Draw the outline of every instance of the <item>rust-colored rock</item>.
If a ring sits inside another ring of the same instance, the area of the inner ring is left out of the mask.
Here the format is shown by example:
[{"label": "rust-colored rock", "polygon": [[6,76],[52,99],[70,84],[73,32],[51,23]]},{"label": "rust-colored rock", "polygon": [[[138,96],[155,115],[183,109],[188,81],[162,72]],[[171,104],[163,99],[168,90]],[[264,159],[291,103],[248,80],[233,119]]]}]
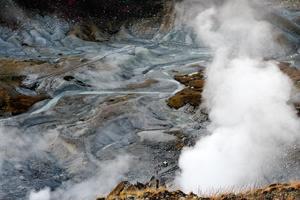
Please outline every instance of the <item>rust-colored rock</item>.
[{"label": "rust-colored rock", "polygon": [[[176,75],[175,74],[174,79],[188,87],[191,87],[191,83],[192,84],[195,82],[203,83],[204,85],[204,81],[203,70],[199,71],[198,73],[189,75]],[[201,88],[204,86],[200,84],[198,87]]]},{"label": "rust-colored rock", "polygon": [[[46,68],[51,65],[44,61],[35,60],[31,59],[27,60],[18,60],[6,58],[0,58],[0,116],[11,116],[20,114],[28,111],[32,105],[36,103],[45,99],[49,98],[49,96],[42,94],[27,95],[17,92],[16,88],[23,88],[22,82],[26,78],[26,74],[30,74],[30,73],[35,71],[41,72],[40,69],[45,68],[45,71],[50,70]],[[25,88],[29,91],[31,89]],[[34,90],[32,93],[36,93]]]},{"label": "rust-colored rock", "polygon": [[38,102],[46,99],[50,97],[49,96],[41,94],[41,95],[34,96],[18,95],[10,97],[9,102],[7,102],[7,106],[6,108],[10,111],[12,115],[15,115],[23,113],[29,110],[30,107],[34,104]]},{"label": "rust-colored rock", "polygon": [[177,93],[172,97],[168,100],[168,106],[172,107],[173,108],[178,109],[182,107],[188,103],[194,105],[200,105],[201,103],[201,91],[195,90],[190,88],[186,88],[181,91]]},{"label": "rust-colored rock", "polygon": [[188,75],[177,75],[173,77],[176,78],[174,79],[188,87],[180,91],[170,98],[168,100],[168,106],[172,108],[178,109],[182,107],[187,104],[191,104],[192,105],[197,106],[201,104],[201,95],[205,82],[203,74],[203,67],[199,72],[194,74]]},{"label": "rust-colored rock", "polygon": [[280,62],[278,66],[279,66],[280,70],[284,73],[287,74],[294,83],[296,86],[300,88],[300,70],[295,67],[291,66],[289,63],[281,62]]},{"label": "rust-colored rock", "polygon": [[19,94],[15,92],[10,92],[5,89],[1,88],[0,89],[0,116],[4,116],[17,115],[25,112],[29,110],[32,105],[36,103],[45,99],[50,98],[46,95],[42,94],[34,96],[28,96]]}]

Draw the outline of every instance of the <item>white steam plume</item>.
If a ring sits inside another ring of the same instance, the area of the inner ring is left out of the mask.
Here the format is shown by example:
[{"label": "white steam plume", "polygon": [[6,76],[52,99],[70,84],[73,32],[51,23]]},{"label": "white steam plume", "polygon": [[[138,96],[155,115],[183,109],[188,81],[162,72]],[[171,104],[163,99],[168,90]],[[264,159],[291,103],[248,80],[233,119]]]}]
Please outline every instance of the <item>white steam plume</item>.
[{"label": "white steam plume", "polygon": [[[94,199],[99,195],[106,195],[120,182],[127,179],[126,174],[135,163],[136,161],[134,157],[123,152],[111,160],[100,161],[95,163],[96,167],[86,167],[85,171],[91,172],[93,176],[79,183],[67,182],[63,183],[62,186],[54,191],[50,191],[49,186],[39,191],[32,190],[25,198],[29,200],[75,200]],[[49,151],[52,146],[53,147],[58,148],[62,156],[64,155],[63,148],[64,143],[58,136],[54,141],[49,137],[44,137],[40,135],[26,134],[17,129],[10,129],[0,126],[0,173],[2,173],[2,166],[5,160],[15,163],[20,163],[32,156],[37,156],[42,159],[43,153]],[[57,136],[55,131],[50,131],[49,134],[53,137]],[[5,184],[5,180],[0,180],[0,186]],[[0,193],[0,200],[3,196]]]},{"label": "white steam plume", "polygon": [[29,196],[29,200],[50,200],[50,188],[46,188],[38,192],[32,191],[31,191]]},{"label": "white steam plume", "polygon": [[282,48],[275,42],[277,34],[268,22],[261,20],[257,11],[257,5],[254,1],[240,0],[228,0],[198,1],[192,0],[179,6],[179,8],[190,9],[189,14],[196,14],[191,22],[201,41],[212,48],[215,53],[214,59],[206,70],[207,78],[203,96],[203,107],[208,110],[211,123],[208,129],[210,135],[200,139],[194,147],[184,149],[179,161],[181,172],[177,178],[177,182],[185,192],[197,192],[202,191],[207,192],[212,189],[218,189],[255,184],[261,180],[265,171],[271,172],[286,147],[299,138],[300,124],[295,111],[292,106],[287,104],[293,85],[289,78],[278,69],[276,61],[266,61],[265,58],[283,54]]},{"label": "white steam plume", "polygon": [[129,172],[130,168],[134,163],[134,157],[126,154],[117,156],[114,160],[103,161],[99,164],[98,168],[93,177],[87,180],[77,184],[68,186],[63,188],[63,187],[51,193],[51,199],[56,200],[60,199],[61,200],[70,200],[68,199],[77,200],[84,200],[95,199],[99,195],[107,195],[117,184],[126,179],[126,173]]},{"label": "white steam plume", "polygon": [[28,200],[82,200],[89,200],[96,199],[97,196],[102,195],[107,195],[117,184],[126,179],[125,174],[130,170],[130,166],[134,163],[133,157],[128,155],[119,155],[115,159],[106,161],[102,161],[98,168],[93,177],[86,180],[78,184],[66,183],[56,190],[51,192],[48,187],[39,191],[31,191],[29,195]]}]

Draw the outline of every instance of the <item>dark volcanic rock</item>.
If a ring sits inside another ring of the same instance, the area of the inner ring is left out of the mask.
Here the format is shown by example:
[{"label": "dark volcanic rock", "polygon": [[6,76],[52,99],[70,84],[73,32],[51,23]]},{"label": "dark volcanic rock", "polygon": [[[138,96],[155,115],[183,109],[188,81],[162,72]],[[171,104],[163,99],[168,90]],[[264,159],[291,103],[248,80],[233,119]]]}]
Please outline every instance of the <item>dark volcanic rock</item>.
[{"label": "dark volcanic rock", "polygon": [[2,25],[14,28],[18,26],[19,25],[19,21],[18,17],[20,12],[19,12],[18,8],[16,8],[12,2],[13,1],[5,0],[0,0],[0,25]]},{"label": "dark volcanic rock", "polygon": [[[167,28],[173,22],[174,8],[174,3],[178,0],[148,0],[144,1],[130,0],[123,0],[119,1],[109,0],[103,0],[99,1],[93,0],[87,0],[83,1],[75,0],[49,0],[45,1],[31,0],[0,0],[0,25],[15,28],[20,27],[26,19],[36,15],[49,16],[56,16],[70,22],[75,25],[70,31],[69,33],[73,33],[81,38],[81,39],[93,41],[107,41],[107,34],[114,34],[118,32],[122,26],[130,26],[140,20],[147,23],[148,27]],[[151,22],[148,23],[149,18]],[[24,45],[28,45],[25,42]]]},{"label": "dark volcanic rock", "polygon": [[0,174],[1,185],[0,183],[0,199],[24,199],[30,190],[36,190],[38,191],[46,187],[50,187],[53,190],[61,185],[65,181],[69,179],[66,175],[65,171],[62,167],[55,163],[51,161],[44,155],[44,157],[31,157],[26,161],[19,163],[4,161]]},{"label": "dark volcanic rock", "polygon": [[28,9],[36,9],[40,11],[38,12],[44,13],[59,12],[67,17],[88,16],[110,18],[115,18],[119,20],[126,19],[132,17],[146,17],[152,16],[162,9],[162,0],[147,0],[142,2],[134,0],[123,0],[119,1],[103,0],[99,1],[91,0],[82,1],[74,0],[63,1],[59,0],[50,0],[46,1],[32,0],[15,0],[20,5]]},{"label": "dark volcanic rock", "polygon": [[[35,0],[15,0],[18,6],[25,10],[27,14],[33,15],[37,13],[41,15],[54,15],[75,22],[73,21],[79,22],[72,28],[71,33],[75,33],[75,35],[79,35],[79,37],[86,40],[99,41],[99,38],[103,38],[102,32],[112,34],[117,33],[122,25],[129,25],[138,19],[155,18],[151,26],[153,26],[154,21],[158,20],[158,27],[162,21],[166,13],[169,14],[171,13],[169,2],[174,2],[171,0],[147,0],[145,1],[127,0],[116,1],[106,0],[97,1],[93,0],[80,1],[76,0],[70,0],[66,1],[56,0],[41,1]],[[105,36],[102,40],[107,40]],[[100,33],[101,37],[98,37]]]}]

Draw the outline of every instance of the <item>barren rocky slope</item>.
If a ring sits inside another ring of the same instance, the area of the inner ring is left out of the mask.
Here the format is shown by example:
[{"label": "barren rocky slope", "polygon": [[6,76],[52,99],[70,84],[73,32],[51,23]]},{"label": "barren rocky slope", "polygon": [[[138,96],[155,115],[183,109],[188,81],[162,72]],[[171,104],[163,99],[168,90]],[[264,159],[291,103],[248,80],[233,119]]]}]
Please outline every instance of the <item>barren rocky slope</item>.
[{"label": "barren rocky slope", "polygon": [[[203,72],[213,56],[210,50],[197,41],[196,34],[186,27],[174,27],[174,6],[177,1],[163,0],[141,2],[132,0],[117,1],[19,1],[1,0],[0,25],[0,125],[0,199],[27,199],[29,193],[34,190],[38,191],[48,187],[54,199],[95,199],[96,195],[109,193],[120,181],[147,182],[157,171],[161,184],[172,188],[173,181],[178,169],[178,159],[182,148],[193,145],[198,138],[207,135],[208,115],[199,108],[201,101],[201,94],[206,78]],[[300,106],[298,100],[300,75],[299,36],[299,9],[297,1],[270,1],[273,11],[273,17],[267,19],[279,28],[282,33],[278,39],[286,51],[286,56],[265,59],[276,59],[280,69],[292,79],[296,86],[292,103],[299,112]],[[213,197],[198,197],[193,194],[187,195],[179,191],[171,192],[163,188],[156,190],[153,184],[147,185],[141,184],[133,185],[128,182],[122,182],[106,199],[299,199],[299,184],[278,184],[243,194],[231,194]],[[300,152],[296,143],[284,159],[282,165],[276,166],[282,174],[267,173],[262,179],[262,185],[267,185],[273,182],[285,182],[300,178]]]}]

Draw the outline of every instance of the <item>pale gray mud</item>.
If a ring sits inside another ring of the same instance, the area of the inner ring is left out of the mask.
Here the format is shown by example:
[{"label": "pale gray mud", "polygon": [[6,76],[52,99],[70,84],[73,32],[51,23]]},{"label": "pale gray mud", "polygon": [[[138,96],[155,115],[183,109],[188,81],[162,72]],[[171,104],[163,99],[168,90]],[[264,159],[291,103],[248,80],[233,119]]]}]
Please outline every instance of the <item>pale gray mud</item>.
[{"label": "pale gray mud", "polygon": [[[66,35],[72,25],[57,18],[36,16],[32,19],[28,19],[19,29],[13,31],[5,27],[0,28],[0,56],[21,59],[33,58],[59,64],[59,58],[78,57],[82,60],[69,65],[59,72],[37,73],[29,74],[22,84],[33,90],[46,93],[51,99],[36,103],[28,112],[15,116],[1,118],[0,165],[0,199],[26,199],[30,190],[39,190],[49,186],[53,192],[58,188],[69,187],[99,175],[97,171],[102,171],[102,162],[128,156],[129,169],[120,170],[122,174],[112,169],[112,176],[120,176],[116,180],[148,182],[158,169],[162,182],[171,183],[178,168],[177,162],[182,146],[192,145],[197,138],[206,134],[207,121],[200,122],[195,120],[193,109],[189,105],[178,110],[173,109],[167,106],[166,100],[184,87],[174,80],[173,76],[179,72],[183,74],[195,73],[199,70],[195,65],[206,66],[212,56],[209,49],[198,42],[193,31],[183,25],[180,29],[164,31],[154,27],[145,34],[139,33],[139,26],[134,26],[129,29],[123,29],[106,42],[94,42],[84,41],[73,35]],[[273,11],[290,23],[292,27],[281,27],[285,35],[294,44],[287,56],[276,58],[294,64],[299,68],[299,37],[296,33],[300,28],[292,19],[300,16],[300,11],[280,7]],[[266,174],[264,181],[289,181],[291,177],[299,176],[299,160],[295,159],[287,167],[287,174],[275,175]],[[142,84],[148,80],[154,80],[149,85]],[[100,188],[98,194],[109,192]],[[99,181],[105,186],[108,179]]]}]

